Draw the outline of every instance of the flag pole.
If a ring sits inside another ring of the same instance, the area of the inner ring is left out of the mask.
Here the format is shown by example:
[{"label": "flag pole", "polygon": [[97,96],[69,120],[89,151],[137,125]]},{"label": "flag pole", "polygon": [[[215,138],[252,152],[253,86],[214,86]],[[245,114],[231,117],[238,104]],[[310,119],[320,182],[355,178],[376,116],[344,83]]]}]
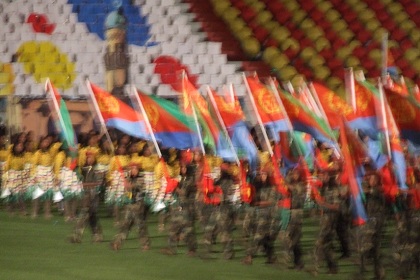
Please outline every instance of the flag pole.
[{"label": "flag pole", "polygon": [[209,86],[207,86],[207,90],[210,101],[215,112],[219,122],[222,128],[224,134],[227,139],[229,145],[234,154],[236,163],[240,166],[240,162],[237,154],[232,142],[230,138],[227,130],[219,111],[213,95],[212,91]]},{"label": "flag pole", "polygon": [[185,103],[188,102],[189,106],[191,106],[193,118],[195,123],[196,128],[198,137],[199,139],[199,143],[201,150],[204,156],[206,154],[201,131],[200,126],[198,120],[197,114],[196,113],[194,104],[190,103],[192,102],[189,95],[185,92],[185,79],[189,78],[186,75],[185,70],[183,70],[182,73],[182,90],[183,96],[182,94],[183,100],[183,105],[184,113],[186,108]]},{"label": "flag pole", "polygon": [[255,101],[250,88],[244,72],[243,73],[243,79],[244,79],[248,94],[249,97],[252,105],[255,112],[256,117],[263,135],[264,140],[266,143],[268,151],[271,157],[273,154],[273,150],[270,143],[264,126],[262,122],[261,116],[259,115],[258,110],[256,106]]},{"label": "flag pole", "polygon": [[345,83],[345,88],[347,103],[350,104],[353,109],[353,112],[356,112],[357,110],[356,94],[355,89],[355,82],[353,69],[351,66],[350,68],[346,68],[344,73]]},{"label": "flag pole", "polygon": [[91,102],[97,115],[101,125],[101,129],[104,130],[105,135],[111,146],[112,153],[114,153],[115,149],[115,148],[112,141],[108,131],[106,127],[106,125],[102,115],[100,111],[99,106],[94,95],[89,79],[86,79],[86,84]]},{"label": "flag pole", "polygon": [[378,82],[379,95],[381,118],[377,121],[382,122],[385,138],[385,142],[388,156],[391,158],[391,153],[390,136],[386,109],[385,104],[385,100],[383,86],[380,78],[379,77]]},{"label": "flag pole", "polygon": [[388,32],[386,32],[383,34],[382,43],[382,73],[381,71],[382,78],[385,78],[387,76],[388,70],[387,72],[388,60],[388,36],[389,36]]},{"label": "flag pole", "polygon": [[149,119],[139,96],[139,94],[137,90],[134,85],[131,85],[131,89],[129,93],[131,99],[133,103],[134,103],[138,106],[143,117],[145,121],[146,126],[149,131],[152,141],[155,147],[157,153],[160,159],[162,156],[162,154],[157,142],[157,141],[150,123]]},{"label": "flag pole", "polygon": [[48,78],[45,85],[45,91],[50,95],[53,105],[58,117],[60,123],[61,129],[65,136],[67,143],[68,146],[70,146],[70,143],[68,137],[67,129],[66,129],[64,121],[60,111],[58,101],[55,96],[52,85],[49,78]]}]

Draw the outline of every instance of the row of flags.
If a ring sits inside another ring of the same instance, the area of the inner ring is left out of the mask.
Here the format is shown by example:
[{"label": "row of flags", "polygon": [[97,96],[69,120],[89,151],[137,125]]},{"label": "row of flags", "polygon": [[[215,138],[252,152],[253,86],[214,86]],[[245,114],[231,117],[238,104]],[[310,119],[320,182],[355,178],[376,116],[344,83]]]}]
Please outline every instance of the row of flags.
[{"label": "row of flags", "polygon": [[[183,73],[179,105],[155,95],[149,95],[133,87],[128,94],[131,105],[88,81],[85,83],[89,93],[89,102],[105,133],[107,127],[113,127],[135,137],[153,142],[160,156],[160,147],[172,147],[183,150],[190,149],[200,149],[205,153],[213,153],[228,161],[240,163],[247,159],[252,173],[257,172],[259,148],[269,152],[275,163],[282,160],[285,168],[295,168],[300,165],[308,169],[324,168],[322,159],[317,158],[314,149],[314,142],[327,144],[334,152],[336,157],[344,161],[346,173],[344,177],[349,185],[354,208],[355,224],[362,224],[366,219],[362,201],[361,183],[364,162],[368,157],[378,170],[388,165],[389,161],[393,163],[396,182],[400,189],[406,189],[406,168],[401,139],[409,141],[412,146],[420,145],[420,104],[414,95],[410,93],[402,80],[398,81],[383,78],[375,84],[369,83],[361,74],[355,76],[351,71],[349,93],[351,102],[347,102],[322,84],[313,82],[308,85],[303,81],[296,90],[286,86],[290,92],[285,91],[276,80],[272,79],[263,82],[255,75],[244,75],[244,82],[247,88],[248,111],[257,122],[259,143],[255,143],[248,126],[246,115],[232,86],[224,88],[223,94],[218,94],[208,86],[206,99]],[[48,80],[45,89],[51,97],[51,103],[57,115],[57,125],[60,129],[62,139],[66,149],[77,152],[77,143],[65,103],[56,89]],[[278,171],[276,167],[276,181],[281,182]],[[358,135],[364,135],[363,140]]]}]

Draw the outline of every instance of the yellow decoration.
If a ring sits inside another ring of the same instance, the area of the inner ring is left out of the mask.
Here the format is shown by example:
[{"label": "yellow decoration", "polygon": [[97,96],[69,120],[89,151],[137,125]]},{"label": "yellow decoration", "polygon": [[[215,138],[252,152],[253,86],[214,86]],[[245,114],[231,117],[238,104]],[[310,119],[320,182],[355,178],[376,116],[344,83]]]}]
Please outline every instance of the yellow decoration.
[{"label": "yellow decoration", "polygon": [[34,79],[39,83],[43,82],[47,78],[49,77],[52,83],[59,89],[66,89],[71,88],[76,77],[75,66],[65,54],[60,52],[60,50],[52,43],[48,41],[39,42],[33,41],[29,41],[23,43],[19,48],[17,52],[18,56],[18,62],[23,63],[23,67],[26,74],[33,74]]},{"label": "yellow decoration", "polygon": [[254,57],[259,54],[261,47],[261,46],[257,39],[253,38],[249,38],[242,42],[242,47],[246,54],[251,57]]},{"label": "yellow decoration", "polygon": [[14,87],[13,82],[15,78],[13,68],[11,64],[4,64],[0,62],[0,96],[12,94],[14,91]]}]

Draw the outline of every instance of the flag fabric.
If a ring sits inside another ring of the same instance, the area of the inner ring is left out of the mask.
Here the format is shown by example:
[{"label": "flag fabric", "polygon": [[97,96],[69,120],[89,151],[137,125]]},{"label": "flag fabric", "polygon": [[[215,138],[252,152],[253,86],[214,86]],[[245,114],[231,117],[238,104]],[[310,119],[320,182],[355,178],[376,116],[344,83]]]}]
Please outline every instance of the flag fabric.
[{"label": "flag fabric", "polygon": [[391,157],[393,163],[394,169],[398,184],[401,189],[407,189],[406,180],[406,165],[400,138],[400,132],[397,126],[391,109],[384,95],[383,99],[385,99],[381,103],[381,94],[379,90],[373,85],[367,81],[363,80],[358,82],[362,85],[369,91],[372,97],[373,102],[376,107],[381,106],[384,108],[380,109],[376,108],[377,120],[377,127],[383,134],[385,138],[389,136],[389,139],[385,139],[385,141],[389,141],[389,146]]},{"label": "flag fabric", "polygon": [[318,96],[318,99],[324,111],[331,128],[335,129],[339,129],[340,122],[339,120],[343,115],[347,121],[350,122],[356,119],[356,115],[354,114],[353,109],[347,102],[340,97],[334,92],[322,84],[317,82],[313,82],[312,85],[316,95]]},{"label": "flag fabric", "polygon": [[272,138],[277,142],[279,141],[279,132],[284,131],[289,131],[290,129],[287,123],[287,117],[285,112],[282,112],[280,105],[276,99],[274,92],[265,85],[260,82],[257,76],[246,76],[246,83],[248,84],[250,93],[252,96],[257,111],[256,113],[260,116],[262,124],[269,130]]},{"label": "flag fabric", "polygon": [[236,161],[237,157],[229,142],[228,136],[224,132],[219,122],[217,117],[210,109],[207,102],[204,98],[191,82],[189,81],[187,76],[184,75],[182,84],[183,92],[183,102],[184,112],[191,115],[192,111],[196,112],[197,119],[200,125],[202,139],[203,143],[220,157],[228,161]]},{"label": "flag fabric", "polygon": [[232,103],[228,103],[224,97],[219,96],[210,89],[209,93],[212,97],[218,110],[230,137],[233,145],[239,158],[245,158],[248,160],[250,167],[252,171],[256,171],[258,163],[258,151],[250,133],[247,126],[245,122],[245,117],[241,107],[237,99]]},{"label": "flag fabric", "polygon": [[385,91],[386,98],[397,126],[401,133],[401,137],[410,141],[420,146],[420,104],[416,102],[415,98],[409,93],[405,83],[388,82],[384,87]]},{"label": "flag fabric", "polygon": [[295,130],[307,133],[311,135],[315,139],[321,142],[329,143],[330,145],[335,146],[335,141],[333,133],[324,119],[320,118],[310,111],[308,107],[303,104],[298,100],[291,95],[287,93],[281,93],[280,96],[288,116],[292,125]]},{"label": "flag fabric", "polygon": [[91,83],[88,83],[90,87],[94,101],[97,105],[98,114],[100,114],[107,127],[115,128],[129,135],[147,140],[151,140],[150,134],[148,131],[144,118],[130,106],[103,89]]},{"label": "flag fabric", "polygon": [[159,97],[155,95],[148,95],[138,90],[136,90],[142,103],[148,119],[156,139],[159,142],[165,147],[173,147],[181,150],[185,149],[196,148],[198,141],[198,136],[196,130],[192,130],[190,126],[191,122],[194,122],[191,116],[184,114],[176,104],[168,100]]},{"label": "flag fabric", "polygon": [[372,93],[370,88],[365,84],[360,81],[356,81],[354,85],[355,86],[356,104],[356,110],[354,119],[349,119],[348,123],[351,128],[356,129],[361,131],[372,139],[377,139],[378,130],[377,121],[378,123],[377,116],[375,106],[375,97]]},{"label": "flag fabric", "polygon": [[50,95],[53,101],[56,106],[51,106],[57,110],[57,114],[59,118],[60,135],[62,143],[62,148],[68,152],[68,154],[72,159],[70,169],[73,170],[75,169],[77,164],[78,146],[76,135],[74,131],[69,112],[67,108],[66,104],[57,90],[48,79],[46,85],[46,90]]},{"label": "flag fabric", "polygon": [[364,156],[364,152],[359,148],[362,147],[356,143],[355,140],[358,137],[354,135],[351,136],[352,132],[345,124],[343,118],[341,118],[340,133],[340,140],[344,162],[344,169],[346,172],[346,177],[350,192],[353,206],[353,225],[362,225],[366,222],[367,218],[366,212],[363,203],[362,199],[361,184],[362,180],[361,167],[361,160]]}]

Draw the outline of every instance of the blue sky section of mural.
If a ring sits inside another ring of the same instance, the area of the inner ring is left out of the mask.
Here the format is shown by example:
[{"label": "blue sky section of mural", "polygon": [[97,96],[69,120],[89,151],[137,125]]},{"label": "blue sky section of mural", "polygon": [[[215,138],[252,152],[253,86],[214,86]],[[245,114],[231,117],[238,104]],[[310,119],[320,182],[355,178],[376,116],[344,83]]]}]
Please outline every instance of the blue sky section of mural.
[{"label": "blue sky section of mural", "polygon": [[147,17],[143,17],[140,12],[140,7],[131,4],[129,0],[68,0],[67,2],[73,5],[72,11],[78,15],[79,22],[84,22],[87,26],[89,31],[98,35],[103,40],[105,40],[104,24],[107,16],[110,12],[117,10],[120,5],[123,8],[124,14],[127,20],[127,43],[140,46],[149,46],[156,45],[156,43],[152,42],[150,32],[149,33],[150,27],[146,22]]}]

